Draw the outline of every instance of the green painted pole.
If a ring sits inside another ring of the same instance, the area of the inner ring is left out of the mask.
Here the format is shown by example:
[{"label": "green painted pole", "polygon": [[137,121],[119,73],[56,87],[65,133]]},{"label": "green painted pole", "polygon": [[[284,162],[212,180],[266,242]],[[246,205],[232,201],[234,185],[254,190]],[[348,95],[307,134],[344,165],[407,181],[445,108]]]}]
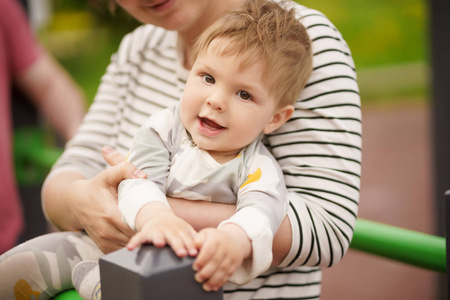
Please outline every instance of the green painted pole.
[{"label": "green painted pole", "polygon": [[446,245],[445,238],[397,227],[362,219],[358,219],[355,227],[353,239],[350,247],[353,249],[395,260],[423,268],[443,273],[446,273]]},{"label": "green painted pole", "polygon": [[53,298],[53,300],[84,300],[79,295],[76,290],[72,289],[73,290],[64,291],[66,292],[61,293]]}]

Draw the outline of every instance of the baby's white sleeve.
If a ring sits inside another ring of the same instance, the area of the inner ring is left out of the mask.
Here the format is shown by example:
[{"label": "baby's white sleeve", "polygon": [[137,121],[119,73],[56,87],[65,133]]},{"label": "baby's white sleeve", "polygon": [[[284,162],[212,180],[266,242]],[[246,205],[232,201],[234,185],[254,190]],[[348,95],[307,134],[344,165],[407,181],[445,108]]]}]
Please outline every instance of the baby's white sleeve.
[{"label": "baby's white sleeve", "polygon": [[126,179],[119,184],[118,205],[124,222],[134,230],[135,230],[136,217],[140,209],[148,203],[157,201],[164,203],[169,206],[166,196],[155,183],[147,179]]}]

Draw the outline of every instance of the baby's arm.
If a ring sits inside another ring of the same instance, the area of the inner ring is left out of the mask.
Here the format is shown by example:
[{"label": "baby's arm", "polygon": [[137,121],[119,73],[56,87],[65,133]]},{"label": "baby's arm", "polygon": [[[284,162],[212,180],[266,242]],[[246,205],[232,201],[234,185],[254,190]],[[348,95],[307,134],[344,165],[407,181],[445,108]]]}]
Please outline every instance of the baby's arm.
[{"label": "baby's arm", "polygon": [[[270,267],[272,259],[272,244],[274,235],[286,214],[287,208],[287,193],[281,170],[276,162],[265,147],[260,143],[260,147],[255,149],[254,156],[250,164],[247,179],[240,187],[238,193],[237,208],[235,214],[220,224],[217,229],[207,229],[200,231],[199,236],[196,240],[200,253],[193,265],[197,268],[196,279],[204,283],[204,289],[216,290],[228,280],[237,284],[243,284],[258,276]],[[249,251],[245,250],[249,245]],[[223,252],[216,249],[224,249]]]},{"label": "baby's arm", "polygon": [[196,233],[192,226],[174,214],[170,207],[163,203],[159,202],[150,202],[140,209],[136,217],[136,228],[138,232],[132,237],[127,245],[128,250],[132,250],[141,245],[147,243],[151,243],[157,247],[163,247],[169,245],[178,257],[185,257],[186,255],[197,256],[197,249],[194,243],[194,238]]},{"label": "baby's arm", "polygon": [[193,238],[195,232],[191,225],[180,218],[176,217],[169,205],[165,193],[166,181],[170,167],[170,154],[173,149],[173,144],[177,128],[174,119],[176,111],[170,110],[163,110],[148,119],[135,136],[130,150],[129,161],[147,174],[147,179],[128,179],[121,182],[118,191],[118,201],[119,209],[126,223],[133,229],[138,231],[126,246],[131,250],[144,243],[152,243],[159,248],[169,244],[178,256],[197,255]]}]

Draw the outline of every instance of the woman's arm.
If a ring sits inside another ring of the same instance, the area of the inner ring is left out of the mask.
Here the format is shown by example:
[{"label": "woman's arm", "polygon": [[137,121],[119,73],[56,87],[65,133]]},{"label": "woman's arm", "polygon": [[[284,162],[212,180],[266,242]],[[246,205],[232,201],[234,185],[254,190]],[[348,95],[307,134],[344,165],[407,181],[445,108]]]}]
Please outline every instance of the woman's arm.
[{"label": "woman's arm", "polygon": [[82,230],[83,228],[71,209],[70,208],[71,206],[68,201],[62,201],[66,194],[71,195],[69,188],[74,181],[81,180],[86,180],[83,176],[75,172],[69,172],[64,172],[56,175],[51,178],[47,178],[42,188],[42,197],[43,199],[42,204],[44,213],[50,221],[61,229],[66,230]]},{"label": "woman's arm", "polygon": [[236,211],[236,204],[230,204],[216,203],[205,201],[195,201],[168,197],[169,203],[175,214],[191,224],[196,231],[200,231],[202,229],[210,227],[216,228],[219,224],[221,222],[232,216]]},{"label": "woman's arm", "polygon": [[[194,227],[194,229],[198,231],[205,228],[210,227],[216,228],[220,222],[230,218],[236,211],[236,205],[232,204],[215,203],[203,201],[196,201],[173,198],[168,198],[169,203],[176,215],[182,218]],[[273,245],[273,260],[272,265],[277,266],[284,260],[290,249],[292,239],[290,222],[288,217],[285,217],[282,222],[274,238]]]},{"label": "woman's arm", "polygon": [[330,21],[322,13],[297,5],[298,11],[312,41],[313,53],[313,71],[309,81],[296,103],[294,114],[288,122],[268,137],[272,152],[282,167],[289,192],[290,207],[288,213],[292,234],[292,246],[282,266],[302,265],[327,267],[335,264],[343,257],[349,246],[352,236],[358,210],[361,163],[361,121],[360,100],[355,70],[349,49],[342,37]]}]

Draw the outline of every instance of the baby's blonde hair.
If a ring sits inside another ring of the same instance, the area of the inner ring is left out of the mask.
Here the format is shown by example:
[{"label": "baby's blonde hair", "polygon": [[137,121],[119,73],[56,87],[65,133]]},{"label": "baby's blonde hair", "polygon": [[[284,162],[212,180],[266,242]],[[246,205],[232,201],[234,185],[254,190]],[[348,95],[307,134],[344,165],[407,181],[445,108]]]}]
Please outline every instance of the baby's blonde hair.
[{"label": "baby's blonde hair", "polygon": [[293,104],[306,84],[312,71],[312,57],[311,42],[304,26],[297,20],[294,9],[286,10],[273,1],[263,0],[247,0],[244,5],[237,10],[228,13],[207,29],[199,38],[193,48],[193,61],[210,46],[212,42],[217,40],[226,42],[226,46],[217,48],[221,55],[237,55],[242,56],[241,69],[253,63],[263,62],[264,66],[263,77],[279,101],[280,106]]}]

